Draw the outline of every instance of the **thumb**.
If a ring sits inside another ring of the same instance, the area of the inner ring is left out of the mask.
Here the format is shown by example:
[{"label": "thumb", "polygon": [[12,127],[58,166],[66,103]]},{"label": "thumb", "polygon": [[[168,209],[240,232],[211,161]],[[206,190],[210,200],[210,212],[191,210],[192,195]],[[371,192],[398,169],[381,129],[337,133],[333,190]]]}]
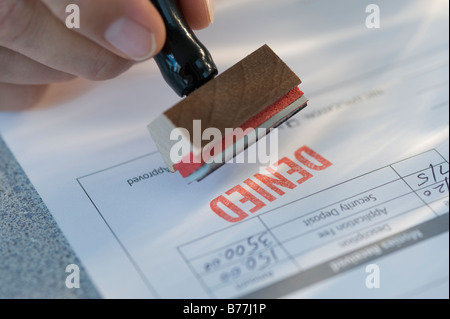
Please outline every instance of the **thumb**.
[{"label": "thumb", "polygon": [[166,35],[163,20],[156,9],[149,0],[42,0],[59,20],[65,21],[70,13],[66,12],[67,7],[74,4],[78,6],[80,19],[80,27],[72,30],[79,33],[116,54],[128,59],[138,61],[144,60],[152,57],[161,50],[164,44]]}]

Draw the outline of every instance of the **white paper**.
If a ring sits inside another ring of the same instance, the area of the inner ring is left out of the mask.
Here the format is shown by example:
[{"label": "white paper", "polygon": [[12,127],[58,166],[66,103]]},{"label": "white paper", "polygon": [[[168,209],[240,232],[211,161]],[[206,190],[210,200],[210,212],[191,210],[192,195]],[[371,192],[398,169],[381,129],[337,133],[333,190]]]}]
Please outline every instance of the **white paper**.
[{"label": "white paper", "polygon": [[[288,166],[280,165],[279,172],[297,186],[292,189],[280,187],[285,194],[281,195],[265,187],[276,199],[272,203],[253,192],[266,205],[239,222],[231,223],[211,211],[211,202],[221,194],[246,211],[253,207],[250,202],[241,203],[237,195],[227,196],[227,191],[260,172],[257,164],[227,164],[202,181],[188,185],[178,174],[168,173],[146,129],[147,124],[179,99],[163,81],[153,61],[143,63],[116,79],[98,84],[80,80],[52,86],[49,96],[32,111],[0,114],[1,134],[36,188],[86,268],[99,291],[105,298],[233,298],[246,296],[295,298],[338,297],[359,298],[448,297],[448,218],[444,230],[427,233],[420,225],[440,221],[448,215],[448,1],[379,1],[380,28],[366,28],[367,3],[352,1],[217,1],[216,18],[212,28],[196,33],[211,52],[220,70],[225,70],[266,42],[304,81],[300,87],[309,99],[308,107],[279,129],[279,158],[287,157],[314,175],[302,184],[295,182],[302,176],[287,173]],[[312,169],[297,161],[294,152],[305,145],[333,164],[322,170]],[[368,288],[366,280],[371,273],[367,265],[377,265],[379,272],[380,288]],[[334,269],[336,273],[327,273],[321,269]],[[363,259],[351,266],[350,260]],[[305,274],[313,281],[308,285]]]}]

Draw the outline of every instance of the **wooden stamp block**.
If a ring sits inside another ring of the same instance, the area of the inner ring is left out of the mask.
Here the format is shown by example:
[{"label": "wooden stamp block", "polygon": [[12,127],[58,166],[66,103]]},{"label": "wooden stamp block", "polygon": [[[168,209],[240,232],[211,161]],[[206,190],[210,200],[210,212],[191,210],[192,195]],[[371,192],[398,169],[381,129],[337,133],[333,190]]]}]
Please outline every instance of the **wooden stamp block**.
[{"label": "wooden stamp block", "polygon": [[[168,110],[147,126],[166,164],[171,171],[179,170],[183,177],[191,176],[190,180],[198,180],[204,177],[228,160],[231,155],[224,153],[226,149],[234,148],[233,155],[242,150],[259,138],[261,134],[251,138],[245,133],[253,129],[268,129],[276,126],[307,105],[307,99],[297,87],[301,82],[297,75],[266,45],[260,48],[197,90]],[[220,140],[213,141],[209,138],[204,139],[197,125],[201,125],[201,130],[213,127],[214,137],[221,136]],[[231,131],[239,128],[246,132],[234,135],[234,140],[226,140]],[[178,157],[175,151],[180,144],[184,142],[183,154]],[[245,135],[246,139],[245,143],[238,143]]]}]

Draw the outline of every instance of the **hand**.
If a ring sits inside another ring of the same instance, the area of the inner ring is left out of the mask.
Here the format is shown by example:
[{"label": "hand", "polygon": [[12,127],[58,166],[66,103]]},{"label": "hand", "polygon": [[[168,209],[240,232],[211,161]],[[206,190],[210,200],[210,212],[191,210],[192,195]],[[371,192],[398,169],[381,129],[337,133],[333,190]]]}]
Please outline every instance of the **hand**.
[{"label": "hand", "polygon": [[[130,68],[137,61],[141,61],[151,58],[160,51],[165,41],[165,28],[161,17],[149,0],[0,0],[0,110],[15,110],[30,107],[41,98],[50,83],[65,81],[78,77],[94,80],[104,80],[113,78]],[[193,29],[201,29],[206,27],[212,22],[214,0],[179,0],[185,18]],[[65,8],[70,4],[77,4],[80,9],[80,29],[68,29],[64,23],[68,15]]]}]

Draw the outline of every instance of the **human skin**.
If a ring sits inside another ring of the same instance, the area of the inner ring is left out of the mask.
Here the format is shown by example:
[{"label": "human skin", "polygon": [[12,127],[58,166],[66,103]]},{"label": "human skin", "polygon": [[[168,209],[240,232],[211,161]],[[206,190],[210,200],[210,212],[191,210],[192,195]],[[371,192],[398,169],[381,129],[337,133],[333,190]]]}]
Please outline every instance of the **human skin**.
[{"label": "human skin", "polygon": [[[161,50],[165,42],[166,32],[162,19],[150,0],[0,0],[0,110],[17,110],[29,108],[39,101],[44,94],[49,84],[66,81],[79,77],[95,81],[111,79],[123,73],[134,64],[151,58]],[[196,30],[205,28],[213,21],[214,11],[214,0],[179,0],[180,6],[189,25]],[[80,9],[80,28],[68,29],[65,23],[67,16],[66,7],[70,4],[76,4]]]}]

